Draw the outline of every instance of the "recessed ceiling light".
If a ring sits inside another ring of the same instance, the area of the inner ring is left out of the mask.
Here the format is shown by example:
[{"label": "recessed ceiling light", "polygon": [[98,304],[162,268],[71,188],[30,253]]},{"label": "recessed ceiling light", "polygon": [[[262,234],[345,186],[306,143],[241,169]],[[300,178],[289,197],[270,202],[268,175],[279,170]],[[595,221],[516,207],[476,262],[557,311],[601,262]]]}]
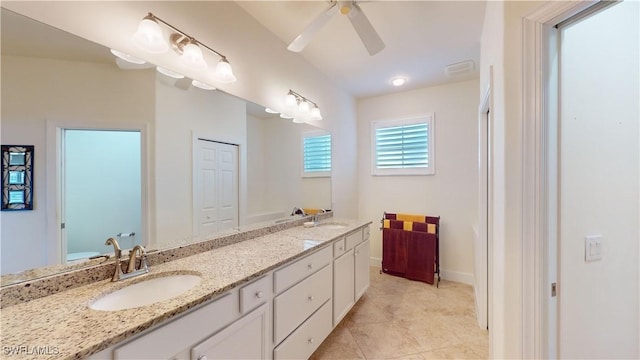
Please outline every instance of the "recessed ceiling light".
[{"label": "recessed ceiling light", "polygon": [[392,79],[391,82],[394,86],[398,87],[403,85],[407,82],[407,78],[403,77],[396,77]]}]

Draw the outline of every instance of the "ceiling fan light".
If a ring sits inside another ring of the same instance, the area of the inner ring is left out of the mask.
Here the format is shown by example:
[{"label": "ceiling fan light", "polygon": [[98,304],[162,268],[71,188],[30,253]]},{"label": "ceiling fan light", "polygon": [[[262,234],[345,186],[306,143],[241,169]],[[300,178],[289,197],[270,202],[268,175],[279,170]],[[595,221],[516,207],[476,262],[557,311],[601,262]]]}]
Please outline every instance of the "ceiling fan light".
[{"label": "ceiling fan light", "polygon": [[181,62],[187,66],[195,70],[202,71],[207,70],[207,64],[203,57],[202,51],[198,45],[194,41],[189,41],[182,50],[182,54],[180,57]]},{"label": "ceiling fan light", "polygon": [[194,79],[191,84],[195,87],[205,90],[215,90],[216,88],[212,86]]},{"label": "ceiling fan light", "polygon": [[184,78],[184,75],[181,74],[163,67],[158,66],[157,65],[156,70],[162,74],[176,79],[180,79]]},{"label": "ceiling fan light", "polygon": [[128,54],[115,49],[110,49],[111,53],[117,57],[123,60],[133,64],[136,64],[140,65],[145,64],[145,60],[143,60]]},{"label": "ceiling fan light", "polygon": [[319,108],[316,105],[315,107],[311,109],[309,119],[312,121],[319,121],[323,119]]},{"label": "ceiling fan light", "polygon": [[218,63],[215,70],[215,75],[218,80],[223,83],[231,83],[236,81],[236,77],[233,73],[231,66],[226,57],[222,57]]},{"label": "ceiling fan light", "polygon": [[154,19],[152,15],[147,15],[139,24],[136,33],[134,33],[133,38],[134,43],[142,49],[150,53],[159,54],[166,52],[170,47],[164,38],[159,23]]}]

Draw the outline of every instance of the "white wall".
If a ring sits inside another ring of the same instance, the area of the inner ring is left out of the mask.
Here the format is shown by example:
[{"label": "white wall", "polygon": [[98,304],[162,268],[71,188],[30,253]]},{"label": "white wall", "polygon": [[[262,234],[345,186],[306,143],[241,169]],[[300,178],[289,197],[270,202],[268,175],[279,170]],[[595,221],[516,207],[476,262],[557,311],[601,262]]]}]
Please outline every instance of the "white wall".
[{"label": "white wall", "polygon": [[[472,226],[477,218],[477,99],[478,80],[474,80],[358,100],[358,161],[359,209],[360,217],[374,222],[374,230],[371,234],[371,259],[381,259],[381,232],[376,230],[384,212],[424,214],[441,217],[440,240],[440,266],[445,278],[473,284],[473,254],[472,250],[473,232]],[[436,173],[432,176],[371,176],[371,121],[410,117],[431,112],[435,113],[435,153]]]},{"label": "white wall", "polygon": [[156,233],[153,238],[159,247],[182,240],[190,240],[193,234],[193,204],[192,195],[193,135],[210,140],[239,144],[240,158],[239,170],[241,177],[246,176],[246,156],[242,154],[246,149],[246,102],[218,91],[209,91],[191,87],[186,90],[175,86],[162,75],[158,74],[163,79],[156,83],[155,124],[155,205]]},{"label": "white wall", "polygon": [[47,121],[61,122],[67,124],[86,124],[97,123],[114,125],[135,123],[151,125],[153,121],[153,72],[123,72],[112,65],[2,56],[2,110],[2,131],[1,140],[3,144],[34,144],[34,211],[1,212],[1,258],[2,273],[14,272],[55,263],[59,252],[55,239],[47,237],[47,221],[57,221],[47,217],[47,180],[46,176]]},{"label": "white wall", "polygon": [[[562,30],[560,81],[561,86],[560,145],[560,230],[559,357],[588,359],[639,358],[639,265],[638,254],[640,234],[639,227],[639,177],[640,65],[639,2],[626,1]],[[586,263],[584,237],[589,235],[602,235],[603,259]]]},{"label": "white wall", "polygon": [[[356,143],[355,100],[347,93],[333,84],[322,74],[297,54],[286,50],[286,45],[232,1],[183,2],[176,1],[136,2],[41,2],[3,1],[2,6],[45,23],[109,47],[115,48],[171,69],[178,70],[190,77],[205,81],[210,81],[206,73],[198,73],[185,68],[171,52],[161,55],[149,55],[136,48],[129,39],[142,18],[149,10],[196,37],[204,43],[224,53],[231,63],[238,80],[235,84],[214,84],[224,91],[255,103],[275,109],[282,108],[285,93],[292,89],[314,100],[321,107],[324,119],[319,126],[332,132],[336,156],[333,165],[332,193],[336,215],[340,216],[357,217],[356,164]],[[205,53],[211,65],[219,59],[213,55]]]}]

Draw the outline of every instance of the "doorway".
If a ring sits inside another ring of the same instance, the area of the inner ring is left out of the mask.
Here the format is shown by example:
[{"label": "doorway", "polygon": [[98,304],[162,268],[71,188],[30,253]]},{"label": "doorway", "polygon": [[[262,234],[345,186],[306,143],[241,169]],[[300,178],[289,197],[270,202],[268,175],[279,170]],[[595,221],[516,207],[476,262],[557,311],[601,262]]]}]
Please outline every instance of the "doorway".
[{"label": "doorway", "polygon": [[639,3],[634,1],[624,1],[611,6],[606,3],[599,8],[595,7],[558,24],[559,71],[558,154],[558,254],[557,357],[562,358],[637,358],[639,354],[639,247],[639,121],[640,75],[639,70]]},{"label": "doorway", "polygon": [[194,147],[195,151],[194,158],[194,189],[193,193],[194,205],[194,235],[206,235],[238,227],[239,223],[239,183],[238,171],[239,165],[238,152],[238,145],[198,138]]},{"label": "doorway", "polygon": [[85,259],[104,253],[109,250],[104,244],[106,239],[112,237],[117,239],[124,250],[142,244],[142,182],[141,131],[86,129],[61,129],[60,214],[60,227],[62,246],[62,260],[67,262]]}]

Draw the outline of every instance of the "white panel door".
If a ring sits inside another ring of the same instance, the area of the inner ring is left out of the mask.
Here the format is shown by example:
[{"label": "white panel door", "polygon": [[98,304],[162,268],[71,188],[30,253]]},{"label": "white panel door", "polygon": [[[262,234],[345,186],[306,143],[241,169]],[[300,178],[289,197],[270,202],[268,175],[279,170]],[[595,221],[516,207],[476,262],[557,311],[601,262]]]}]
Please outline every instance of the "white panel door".
[{"label": "white panel door", "polygon": [[237,177],[238,171],[238,147],[233,145],[224,144],[218,143],[219,147],[219,190],[220,194],[219,203],[219,230],[224,230],[238,226],[238,181]]},{"label": "white panel door", "polygon": [[194,199],[195,211],[198,217],[198,223],[197,234],[207,234],[238,226],[238,146],[199,139],[197,139],[197,157],[195,173],[196,178]]}]

